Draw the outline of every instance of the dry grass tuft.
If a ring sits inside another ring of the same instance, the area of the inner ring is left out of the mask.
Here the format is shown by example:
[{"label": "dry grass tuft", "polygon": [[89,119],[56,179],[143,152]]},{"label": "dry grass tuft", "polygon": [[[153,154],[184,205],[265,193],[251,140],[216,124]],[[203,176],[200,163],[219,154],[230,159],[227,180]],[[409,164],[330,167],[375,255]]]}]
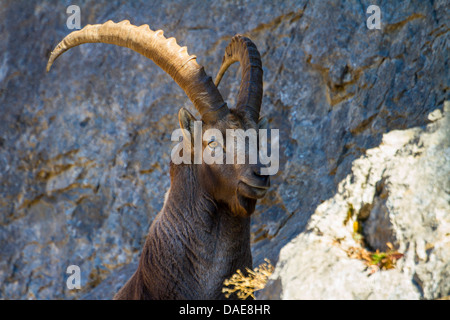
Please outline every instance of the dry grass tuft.
[{"label": "dry grass tuft", "polygon": [[389,249],[387,252],[381,252],[377,249],[375,252],[371,252],[361,247],[351,247],[346,250],[348,257],[356,259],[363,260],[369,270],[369,274],[373,274],[379,270],[387,270],[395,268],[397,260],[403,257],[403,254],[394,249],[393,245],[389,242],[385,245],[387,245]]},{"label": "dry grass tuft", "polygon": [[245,300],[250,297],[255,299],[254,292],[260,290],[264,288],[270,276],[274,271],[274,267],[267,258],[264,263],[260,265],[253,270],[246,268],[246,275],[243,274],[241,270],[237,270],[237,272],[230,278],[224,281],[224,287],[222,291],[227,299],[234,293],[235,293],[238,299]]}]

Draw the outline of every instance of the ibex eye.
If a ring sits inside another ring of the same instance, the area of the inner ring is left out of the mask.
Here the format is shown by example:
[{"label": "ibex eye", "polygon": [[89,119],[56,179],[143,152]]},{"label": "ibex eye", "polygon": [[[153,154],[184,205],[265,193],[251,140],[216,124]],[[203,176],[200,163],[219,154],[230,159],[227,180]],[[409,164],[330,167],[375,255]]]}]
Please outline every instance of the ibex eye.
[{"label": "ibex eye", "polygon": [[218,142],[214,140],[213,140],[209,142],[208,145],[211,149],[213,149],[217,147],[218,146],[219,146]]}]

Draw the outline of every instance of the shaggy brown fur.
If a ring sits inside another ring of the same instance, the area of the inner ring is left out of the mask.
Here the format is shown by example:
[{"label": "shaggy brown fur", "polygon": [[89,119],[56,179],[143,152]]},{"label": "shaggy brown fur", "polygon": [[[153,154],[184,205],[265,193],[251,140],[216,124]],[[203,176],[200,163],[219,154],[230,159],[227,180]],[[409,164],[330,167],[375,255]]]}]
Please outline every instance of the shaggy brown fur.
[{"label": "shaggy brown fur", "polygon": [[[146,240],[137,271],[114,298],[119,299],[221,299],[225,297],[222,293],[223,282],[239,269],[252,268],[252,260],[250,246],[250,216],[254,210],[257,199],[264,195],[270,182],[268,176],[257,175],[260,165],[225,165],[187,164],[175,165],[171,163],[171,187],[164,206],[153,222]],[[210,127],[219,128],[239,127],[245,129],[246,125],[257,126],[253,121],[243,121],[241,113],[237,110],[231,110],[230,114],[219,122],[205,126],[204,131]]]},{"label": "shaggy brown fur", "polygon": [[183,186],[177,190],[171,189],[166,202],[162,210],[155,219],[151,227],[142,253],[137,271],[125,285],[116,295],[113,299],[219,299],[224,298],[222,293],[223,281],[228,278],[238,269],[244,270],[246,266],[251,268],[252,262],[250,247],[250,218],[233,215],[225,204],[216,203],[205,188],[208,182],[199,181],[198,167],[194,165],[171,165],[171,179],[172,185]]}]

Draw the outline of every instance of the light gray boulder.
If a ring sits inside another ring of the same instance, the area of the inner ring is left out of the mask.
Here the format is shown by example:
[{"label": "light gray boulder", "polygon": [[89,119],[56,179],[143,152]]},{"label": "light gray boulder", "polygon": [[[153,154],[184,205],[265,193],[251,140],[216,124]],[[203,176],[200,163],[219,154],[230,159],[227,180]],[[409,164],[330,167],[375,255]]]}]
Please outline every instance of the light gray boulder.
[{"label": "light gray boulder", "polygon": [[[382,142],[378,147],[367,150],[366,154],[353,162],[351,173],[339,183],[337,194],[319,205],[309,221],[305,230],[281,250],[279,261],[269,283],[258,297],[274,299],[434,299],[447,296],[450,292],[450,102],[446,102],[445,113],[433,112],[429,117],[433,122],[425,127],[391,131],[383,136]],[[361,243],[355,241],[353,225],[354,220],[361,223],[365,249],[387,251],[386,243],[390,242],[404,256],[399,259],[394,269],[376,271],[371,275],[364,261],[349,257],[346,251],[353,247],[361,247]],[[355,212],[351,219],[348,215],[350,203]]]}]

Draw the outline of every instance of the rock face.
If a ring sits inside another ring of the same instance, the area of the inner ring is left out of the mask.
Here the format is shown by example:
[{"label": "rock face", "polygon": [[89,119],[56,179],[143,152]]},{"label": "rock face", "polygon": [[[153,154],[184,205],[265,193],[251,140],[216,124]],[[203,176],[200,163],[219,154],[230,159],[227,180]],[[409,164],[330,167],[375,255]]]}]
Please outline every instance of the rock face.
[{"label": "rock face", "polygon": [[[269,194],[258,205],[252,221],[252,247],[255,266],[267,258],[277,265],[273,280],[259,297],[286,298],[436,298],[449,294],[448,238],[449,188],[448,116],[443,106],[448,97],[448,27],[449,7],[447,1],[392,1],[381,5],[381,30],[369,30],[366,26],[368,1],[232,1],[226,2],[170,1],[154,4],[144,1],[80,1],[81,25],[128,19],[135,25],[147,24],[186,45],[212,77],[218,70],[225,47],[234,33],[249,35],[261,52],[264,70],[264,92],[262,112],[269,120],[271,128],[280,129],[280,168]],[[163,204],[163,197],[170,184],[168,172],[172,131],[178,127],[176,114],[182,105],[196,113],[181,89],[149,60],[127,49],[92,43],[72,49],[58,60],[48,75],[44,70],[50,51],[69,31],[66,26],[68,2],[49,1],[3,0],[0,12],[0,214],[0,298],[33,299],[110,298],[132,273],[150,223]],[[365,219],[361,224],[368,247],[383,250],[387,240],[405,254],[395,269],[378,272],[368,277],[361,261],[348,258],[343,248],[329,243],[336,237],[344,238],[340,246],[352,246],[351,222],[342,227],[349,204]],[[218,87],[230,106],[234,105],[239,86],[239,66],[232,66]],[[81,271],[81,290],[67,289],[67,266],[78,265]]]},{"label": "rock face", "polygon": [[[277,299],[431,299],[448,295],[450,288],[450,179],[450,103],[446,103],[444,118],[430,124],[425,129],[417,128],[392,131],[384,135],[380,146],[369,150],[360,158],[353,162],[352,171],[339,185],[336,195],[318,206],[304,231],[281,250],[277,268],[270,281],[259,297]],[[392,243],[404,256],[398,260],[396,268],[370,274],[366,272],[367,266],[362,261],[350,258],[347,253],[349,248],[361,248],[352,226],[355,221],[360,221],[366,247],[382,252],[386,251],[386,243]],[[349,206],[354,213],[352,217],[348,216]],[[435,118],[436,112],[429,117]]]}]

